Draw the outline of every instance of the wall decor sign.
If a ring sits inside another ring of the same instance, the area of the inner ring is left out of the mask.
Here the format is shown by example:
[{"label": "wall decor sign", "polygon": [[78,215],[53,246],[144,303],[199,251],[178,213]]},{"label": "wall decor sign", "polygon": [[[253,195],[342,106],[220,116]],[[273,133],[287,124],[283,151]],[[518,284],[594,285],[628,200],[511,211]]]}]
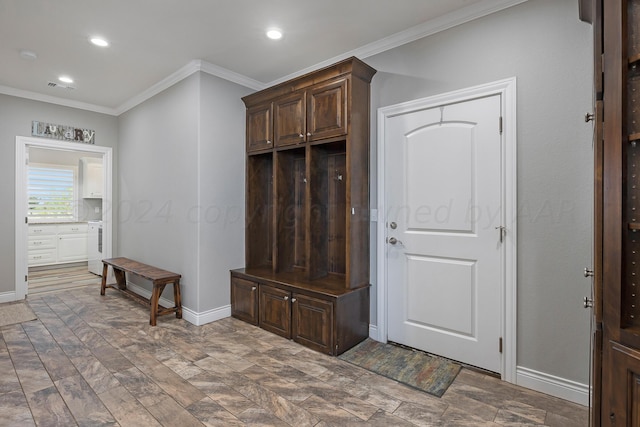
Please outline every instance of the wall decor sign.
[{"label": "wall decor sign", "polygon": [[71,126],[61,125],[37,121],[32,121],[32,136],[36,136],[60,140],[78,142],[89,144],[95,144],[95,131],[86,129],[78,128]]}]

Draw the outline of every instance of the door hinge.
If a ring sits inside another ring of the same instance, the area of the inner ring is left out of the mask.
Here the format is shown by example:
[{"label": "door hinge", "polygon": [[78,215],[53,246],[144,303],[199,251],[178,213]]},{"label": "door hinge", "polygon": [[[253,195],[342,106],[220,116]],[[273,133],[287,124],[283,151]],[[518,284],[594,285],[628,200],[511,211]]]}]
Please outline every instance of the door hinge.
[{"label": "door hinge", "polygon": [[25,217],[25,224],[28,224],[28,217]]},{"label": "door hinge", "polygon": [[499,118],[499,133],[502,134],[503,132],[503,118],[501,115]]},{"label": "door hinge", "polygon": [[29,281],[28,280],[28,276],[26,274],[25,276],[25,282]]},{"label": "door hinge", "polygon": [[499,352],[502,353],[503,351],[503,339],[501,336],[499,339]]}]

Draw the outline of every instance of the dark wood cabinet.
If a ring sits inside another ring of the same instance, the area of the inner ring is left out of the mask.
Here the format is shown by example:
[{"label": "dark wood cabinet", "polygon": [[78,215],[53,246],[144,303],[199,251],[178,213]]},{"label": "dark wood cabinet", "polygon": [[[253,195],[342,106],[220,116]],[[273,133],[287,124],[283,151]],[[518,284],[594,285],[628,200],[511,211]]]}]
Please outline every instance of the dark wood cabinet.
[{"label": "dark wood cabinet", "polygon": [[[310,281],[304,280],[295,272],[278,274],[269,269],[260,268],[231,270],[232,294],[239,285],[244,287],[245,292],[236,294],[247,299],[243,301],[232,298],[232,315],[248,322],[246,312],[250,300],[256,302],[257,315],[255,324],[266,330],[297,342],[317,351],[332,355],[339,355],[363,340],[368,336],[369,322],[369,286],[352,289],[347,289],[339,286],[339,281],[332,277]],[[234,301],[239,307],[234,307]]]},{"label": "dark wood cabinet", "polygon": [[333,304],[332,302],[300,294],[293,294],[292,303],[293,308],[292,313],[292,338],[296,341],[320,352],[332,354],[333,311]]},{"label": "dark wood cabinet", "polygon": [[276,146],[296,145],[306,142],[306,111],[305,92],[296,92],[283,97],[273,102],[274,113],[274,138]]},{"label": "dark wood cabinet", "polygon": [[272,107],[270,103],[259,105],[253,107],[247,110],[247,121],[246,125],[247,129],[247,151],[257,151],[273,148],[272,124]]},{"label": "dark wood cabinet", "polygon": [[232,316],[236,317],[254,325],[258,325],[258,287],[256,283],[241,278],[233,277],[231,279],[231,296]]},{"label": "dark wood cabinet", "polygon": [[307,118],[307,137],[309,141],[315,141],[347,134],[347,84],[348,80],[345,78],[339,78],[331,81],[318,84],[313,86],[308,90]]},{"label": "dark wood cabinet", "polygon": [[[375,70],[354,57],[243,98],[247,109],[246,246],[245,268],[232,271],[232,287],[234,277],[255,282],[259,290],[258,316],[261,327],[328,354],[339,354],[367,337],[369,317],[369,120],[370,113],[369,86]],[[272,117],[272,123],[265,124]]]},{"label": "dark wood cabinet", "polygon": [[640,420],[640,158],[640,0],[582,0],[580,4],[582,17],[593,23],[595,52],[594,57],[595,128],[594,137],[595,165],[594,256],[594,344],[592,425],[597,426],[640,426]]},{"label": "dark wood cabinet", "polygon": [[291,338],[291,293],[273,286],[263,285],[260,288],[260,320],[259,324],[261,328],[282,336],[286,338]]}]

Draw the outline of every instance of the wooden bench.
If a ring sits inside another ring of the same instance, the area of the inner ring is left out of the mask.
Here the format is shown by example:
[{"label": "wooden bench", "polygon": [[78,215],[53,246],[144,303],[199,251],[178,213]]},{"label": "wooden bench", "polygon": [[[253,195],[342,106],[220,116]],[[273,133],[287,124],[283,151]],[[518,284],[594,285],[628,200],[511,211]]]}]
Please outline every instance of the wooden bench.
[{"label": "wooden bench", "polygon": [[[105,291],[107,286],[122,292],[139,302],[145,305],[150,305],[150,326],[156,326],[156,322],[157,316],[168,314],[175,312],[178,319],[182,319],[182,313],[180,287],[180,281],[181,275],[164,270],[122,257],[102,260],[103,264],[103,270],[100,295],[105,295]],[[153,287],[151,300],[143,297],[126,288],[126,272],[137,275],[152,282]],[[171,308],[166,308],[159,306],[159,299],[165,287],[169,283],[173,283],[174,299],[175,306]],[[107,285],[108,266],[112,267],[117,283]]]}]

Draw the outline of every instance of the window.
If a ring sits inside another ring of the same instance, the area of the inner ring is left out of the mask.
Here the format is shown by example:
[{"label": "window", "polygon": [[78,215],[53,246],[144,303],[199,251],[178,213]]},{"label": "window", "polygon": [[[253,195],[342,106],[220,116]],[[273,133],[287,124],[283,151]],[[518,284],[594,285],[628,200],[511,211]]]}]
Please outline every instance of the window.
[{"label": "window", "polygon": [[28,182],[27,187],[29,221],[40,222],[47,220],[64,221],[72,221],[76,219],[77,213],[76,193],[77,169],[72,166],[65,166],[32,164],[28,168]]}]

